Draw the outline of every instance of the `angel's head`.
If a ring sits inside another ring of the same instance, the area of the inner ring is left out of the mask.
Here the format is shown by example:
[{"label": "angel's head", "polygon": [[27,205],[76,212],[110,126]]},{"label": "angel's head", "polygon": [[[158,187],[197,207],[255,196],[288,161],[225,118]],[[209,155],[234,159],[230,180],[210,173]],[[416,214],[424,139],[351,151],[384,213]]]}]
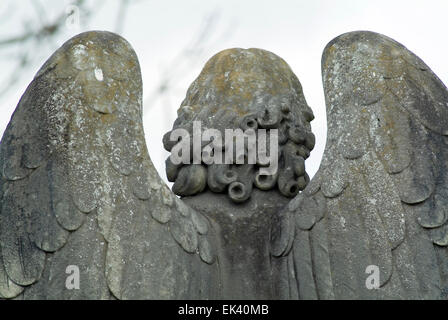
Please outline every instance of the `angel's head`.
[{"label": "angel's head", "polygon": [[[277,189],[286,197],[292,197],[305,188],[309,180],[304,163],[314,146],[315,140],[310,124],[314,117],[304,98],[300,82],[285,61],[271,52],[259,49],[241,49],[237,48],[221,51],[209,60],[198,77],[191,85],[178,111],[178,117],[174,123],[173,130],[164,135],[164,148],[172,153],[166,162],[166,172],[169,180],[174,182],[173,191],[180,196],[190,196],[208,189],[214,192],[227,193],[234,202],[241,202],[247,200],[251,194],[253,186],[263,190]],[[230,132],[243,135],[244,146],[240,148],[232,143],[238,143],[236,138],[228,139]],[[180,155],[183,163],[172,160]],[[262,150],[267,150],[263,156]]]}]

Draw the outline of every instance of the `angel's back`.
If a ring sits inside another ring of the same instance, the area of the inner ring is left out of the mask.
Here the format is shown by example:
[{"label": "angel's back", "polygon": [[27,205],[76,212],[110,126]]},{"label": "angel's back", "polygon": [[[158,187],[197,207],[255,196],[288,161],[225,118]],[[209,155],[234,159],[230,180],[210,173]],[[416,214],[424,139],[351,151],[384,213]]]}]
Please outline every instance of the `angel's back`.
[{"label": "angel's back", "polygon": [[196,299],[239,298],[248,299],[447,298],[448,284],[447,180],[446,176],[448,105],[448,90],[423,62],[396,41],[372,32],[353,32],[334,39],[323,52],[322,67],[328,118],[327,144],[320,169],[310,182],[304,163],[316,143],[309,124],[314,115],[305,101],[300,83],[284,60],[262,49],[227,49],[212,57],[189,89],[171,131],[164,136],[164,147],[172,153],[166,162],[166,174],[173,183],[173,193],[160,179],[148,155],[142,125],[142,85],[138,59],[127,41],[109,32],[87,32],[70,39],[44,64],[22,97],[2,139],[0,149],[0,297],[31,299]]}]

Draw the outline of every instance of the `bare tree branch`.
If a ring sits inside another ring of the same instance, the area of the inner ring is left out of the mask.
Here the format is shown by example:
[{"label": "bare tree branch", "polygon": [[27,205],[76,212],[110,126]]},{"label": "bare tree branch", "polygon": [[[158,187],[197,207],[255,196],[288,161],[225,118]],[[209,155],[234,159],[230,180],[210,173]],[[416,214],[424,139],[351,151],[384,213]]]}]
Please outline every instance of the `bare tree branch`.
[{"label": "bare tree branch", "polygon": [[[55,34],[65,24],[65,20],[67,16],[65,12],[61,13],[52,23],[42,23],[42,25],[34,31],[32,29],[20,35],[15,36],[5,39],[0,40],[0,47],[22,42],[35,38],[42,38],[51,36]],[[37,5],[37,1],[32,1],[32,3],[36,4],[35,6],[40,13],[45,14],[45,11]],[[78,0],[73,3],[77,6],[82,6],[85,0]],[[41,22],[45,22],[45,18],[41,18]]]},{"label": "bare tree branch", "polygon": [[205,53],[206,49],[214,46],[219,41],[222,41],[224,37],[229,36],[229,28],[223,33],[216,38],[217,41],[212,41],[212,36],[216,36],[216,30],[219,19],[219,11],[214,11],[206,16],[202,25],[197,33],[183,49],[176,56],[169,64],[169,67],[163,69],[161,78],[158,84],[144,100],[144,112],[146,112],[153,107],[161,96],[167,95],[172,89],[173,91],[183,75],[185,75],[188,69],[200,62],[200,58]]},{"label": "bare tree branch", "polygon": [[[24,24],[23,32],[7,38],[0,39],[0,54],[12,62],[11,74],[4,73],[0,85],[0,97],[6,94],[13,86],[17,84],[24,75],[41,57],[34,52],[44,53],[55,49],[57,37],[65,30],[67,18],[74,13],[66,12],[66,6],[54,19],[49,19],[49,13],[42,0],[30,0],[35,12],[34,18],[27,16],[23,22]],[[159,82],[145,99],[144,107],[146,111],[153,106],[161,96],[167,96],[177,88],[178,84],[191,68],[201,61],[200,57],[219,41],[228,36],[228,32],[219,35],[216,31],[219,20],[219,12],[214,11],[205,18],[197,33],[189,42],[173,59],[167,68],[163,68]],[[87,24],[91,17],[103,7],[106,2],[105,0],[88,1],[82,0],[74,0],[69,4],[77,7],[82,14],[81,25]],[[143,0],[120,0],[115,19],[115,32],[122,33],[126,20],[126,15],[131,5]],[[12,5],[15,1],[11,1],[7,6],[8,10],[13,10]],[[168,103],[169,99],[165,99],[164,104]],[[6,20],[0,20],[0,24]]]}]

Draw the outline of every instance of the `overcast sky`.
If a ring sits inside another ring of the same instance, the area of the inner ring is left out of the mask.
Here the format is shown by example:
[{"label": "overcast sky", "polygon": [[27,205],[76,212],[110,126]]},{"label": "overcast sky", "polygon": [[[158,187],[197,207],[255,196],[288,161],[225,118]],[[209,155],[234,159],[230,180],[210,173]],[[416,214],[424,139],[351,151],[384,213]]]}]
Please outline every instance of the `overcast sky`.
[{"label": "overcast sky", "polygon": [[[324,97],[321,81],[320,59],[324,47],[333,38],[343,33],[358,30],[368,30],[382,33],[402,43],[426,62],[445,84],[448,80],[447,40],[446,42],[448,0],[418,1],[379,0],[371,1],[350,0],[342,1],[317,0],[295,1],[247,1],[237,0],[215,1],[210,0],[180,1],[147,1],[141,0],[129,8],[121,34],[132,44],[139,58],[143,77],[145,105],[153,105],[144,114],[144,124],[149,153],[160,174],[165,180],[164,161],[168,154],[164,152],[161,141],[163,134],[170,129],[175,118],[177,109],[184,97],[189,84],[194,80],[207,60],[214,54],[223,49],[234,47],[248,48],[253,47],[262,48],[273,52],[286,60],[301,82],[307,102],[313,109],[315,116],[312,126],[317,141],[315,149],[306,163],[307,170],[311,176],[317,171],[325,145],[326,133],[326,123]],[[115,16],[118,5],[118,0],[107,0],[86,28],[65,31],[56,45],[60,45],[71,36],[90,29],[115,31]],[[0,97],[0,134],[2,134],[20,97],[36,71],[51,53],[41,52],[42,58],[39,64],[30,68],[29,74],[25,75],[15,90],[4,97]],[[214,20],[209,31],[210,39],[204,41],[203,51],[183,60],[175,58],[198,34],[205,24],[204,20],[207,16]],[[153,103],[149,97],[155,85],[161,81],[167,72],[171,72],[177,81],[173,90]],[[50,13],[55,12],[70,1],[41,1]],[[7,29],[2,25],[1,36],[13,36],[21,22],[12,20]],[[15,1],[20,8],[18,15],[30,10],[29,1]],[[10,63],[3,57],[0,67],[6,74]],[[0,0],[0,13],[5,10],[7,1]],[[183,61],[185,65],[179,65],[179,61]]]}]

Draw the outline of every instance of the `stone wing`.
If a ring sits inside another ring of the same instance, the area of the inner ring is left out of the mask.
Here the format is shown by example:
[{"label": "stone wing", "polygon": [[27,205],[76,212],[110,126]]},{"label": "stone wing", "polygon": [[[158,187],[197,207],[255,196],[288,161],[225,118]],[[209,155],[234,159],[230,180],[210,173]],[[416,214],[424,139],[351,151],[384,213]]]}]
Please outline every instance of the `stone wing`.
[{"label": "stone wing", "polygon": [[387,298],[408,299],[446,299],[448,295],[448,161],[448,95],[447,88],[420,59],[400,44],[385,36],[369,32],[352,32],[338,37],[329,43],[324,51],[322,62],[323,78],[327,108],[328,128],[327,143],[320,169],[304,191],[290,202],[288,207],[279,217],[278,227],[272,232],[272,253],[279,258],[275,261],[282,297],[305,299],[383,299]]},{"label": "stone wing", "polygon": [[[40,70],[23,95],[2,138],[0,149],[0,298],[47,299],[122,299],[213,298],[218,290],[217,269],[213,247],[215,241],[208,220],[181,202],[160,179],[147,153],[142,124],[142,87],[139,63],[133,50],[123,38],[108,32],[87,32],[72,38],[53,54]],[[79,290],[74,283],[74,269],[79,271]]]}]

